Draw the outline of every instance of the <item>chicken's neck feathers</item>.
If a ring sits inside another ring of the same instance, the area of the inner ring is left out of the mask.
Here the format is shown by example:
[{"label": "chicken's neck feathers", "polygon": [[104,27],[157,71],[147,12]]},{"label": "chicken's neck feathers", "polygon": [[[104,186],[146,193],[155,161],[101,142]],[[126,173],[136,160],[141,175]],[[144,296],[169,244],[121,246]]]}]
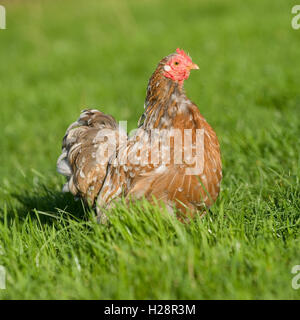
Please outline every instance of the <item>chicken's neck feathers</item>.
[{"label": "chicken's neck feathers", "polygon": [[186,97],[183,86],[179,83],[165,77],[163,75],[161,70],[162,66],[159,66],[149,80],[145,102],[145,111],[141,118],[140,117],[139,125],[145,129],[150,129],[157,128],[159,129],[172,127],[172,121],[176,116],[177,112],[188,106],[186,105],[192,102]]}]

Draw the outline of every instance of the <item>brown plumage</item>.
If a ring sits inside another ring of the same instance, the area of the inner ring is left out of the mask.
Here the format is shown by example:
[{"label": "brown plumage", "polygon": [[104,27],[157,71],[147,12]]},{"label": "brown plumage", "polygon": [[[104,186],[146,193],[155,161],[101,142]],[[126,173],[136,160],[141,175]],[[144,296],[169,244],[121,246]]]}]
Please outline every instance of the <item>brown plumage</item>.
[{"label": "brown plumage", "polygon": [[184,221],[184,216],[193,217],[196,212],[203,214],[215,201],[219,193],[222,174],[219,144],[216,134],[200,113],[196,105],[186,97],[183,87],[184,80],[188,78],[190,69],[199,69],[182,50],[177,49],[176,53],[162,59],[149,81],[145,103],[145,111],[139,121],[139,128],[133,136],[127,139],[126,133],[119,128],[114,118],[96,110],[84,110],[78,121],[69,127],[63,141],[63,151],[58,161],[58,171],[69,178],[64,190],[82,198],[95,205],[100,219],[105,218],[101,209],[111,205],[113,201],[123,196],[127,199],[138,199],[144,197],[150,201],[156,200],[166,206],[169,212],[184,213],[177,216]]}]

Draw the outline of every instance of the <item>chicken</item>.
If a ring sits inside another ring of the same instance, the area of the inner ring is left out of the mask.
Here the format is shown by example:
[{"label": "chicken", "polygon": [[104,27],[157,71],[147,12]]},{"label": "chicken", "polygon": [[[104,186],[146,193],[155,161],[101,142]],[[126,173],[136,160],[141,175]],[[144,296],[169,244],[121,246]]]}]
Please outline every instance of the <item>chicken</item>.
[{"label": "chicken", "polygon": [[169,55],[161,60],[149,81],[147,89],[144,112],[139,121],[138,129],[132,136],[128,137],[125,130],[116,122],[114,118],[97,110],[84,110],[79,119],[68,128],[63,140],[62,153],[57,162],[57,171],[66,176],[68,180],[62,191],[71,192],[74,196],[82,198],[95,207],[100,221],[108,219],[103,212],[103,208],[111,208],[115,201],[123,197],[129,201],[144,198],[150,201],[166,207],[170,214],[175,214],[182,221],[188,220],[196,214],[205,214],[218,197],[222,175],[219,143],[216,134],[199,111],[196,105],[187,98],[183,86],[185,80],[189,78],[191,69],[200,69],[183,50],[177,49],[175,53]]}]

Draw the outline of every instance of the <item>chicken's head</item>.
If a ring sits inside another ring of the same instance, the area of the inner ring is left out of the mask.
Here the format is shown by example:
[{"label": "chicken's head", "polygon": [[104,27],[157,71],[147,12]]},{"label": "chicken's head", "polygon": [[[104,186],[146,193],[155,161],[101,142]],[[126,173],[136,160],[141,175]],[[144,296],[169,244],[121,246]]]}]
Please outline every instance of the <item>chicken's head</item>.
[{"label": "chicken's head", "polygon": [[190,74],[190,70],[195,69],[200,69],[197,65],[192,62],[192,60],[184,51],[177,48],[175,53],[169,56],[169,58],[165,63],[163,67],[163,74],[164,76],[182,84],[184,80],[188,79],[188,78]]}]

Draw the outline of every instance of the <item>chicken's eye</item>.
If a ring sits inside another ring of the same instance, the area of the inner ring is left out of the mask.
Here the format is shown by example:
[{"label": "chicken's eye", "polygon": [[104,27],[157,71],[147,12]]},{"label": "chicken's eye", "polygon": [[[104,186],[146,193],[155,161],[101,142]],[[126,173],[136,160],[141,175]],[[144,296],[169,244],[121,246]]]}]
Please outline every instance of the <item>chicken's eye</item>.
[{"label": "chicken's eye", "polygon": [[174,65],[179,65],[179,63],[180,62],[176,61],[175,60]]}]

